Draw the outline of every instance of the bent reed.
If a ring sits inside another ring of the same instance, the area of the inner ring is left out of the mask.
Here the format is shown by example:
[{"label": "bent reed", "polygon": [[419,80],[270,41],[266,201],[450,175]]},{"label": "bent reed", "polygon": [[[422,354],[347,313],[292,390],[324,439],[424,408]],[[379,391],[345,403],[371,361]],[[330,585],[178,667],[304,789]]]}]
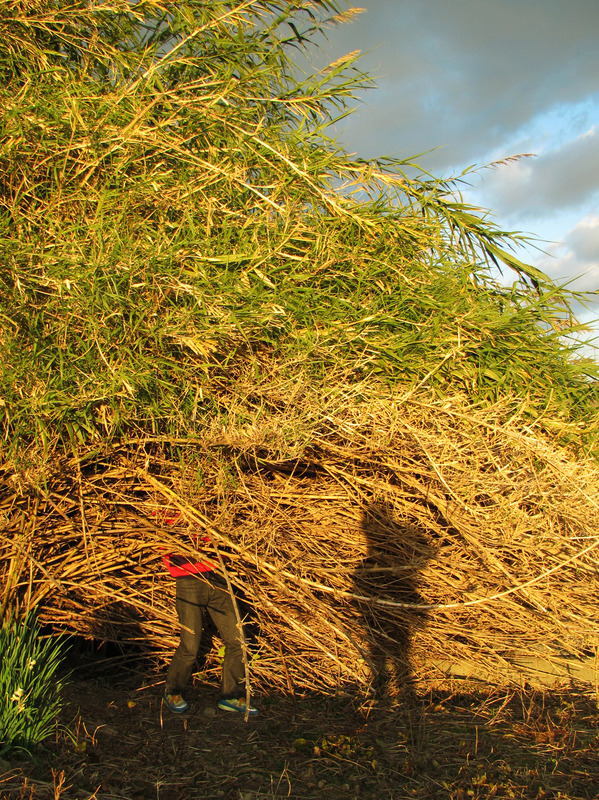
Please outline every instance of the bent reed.
[{"label": "bent reed", "polygon": [[[139,652],[161,659],[175,646],[171,583],[159,564],[162,546],[191,551],[190,531],[203,528],[226,559],[228,575],[245,604],[253,681],[289,692],[311,687],[383,685],[390,693],[408,681],[438,681],[458,663],[472,664],[491,681],[531,680],[530,658],[550,662],[568,680],[567,659],[588,656],[597,647],[597,365],[582,356],[569,293],[513,255],[521,236],[503,231],[482,211],[464,204],[455,181],[436,180],[407,160],[361,160],[344,153],[328,132],[357,91],[368,85],[354,54],[303,77],[291,58],[330,26],[354,17],[343,2],[150,2],[102,4],[1,0],[0,232],[4,264],[0,273],[1,477],[3,608],[36,606],[42,621],[58,629],[116,642],[136,642]],[[157,510],[179,509],[181,525],[164,527]],[[496,279],[496,267],[513,274],[512,284]]]}]

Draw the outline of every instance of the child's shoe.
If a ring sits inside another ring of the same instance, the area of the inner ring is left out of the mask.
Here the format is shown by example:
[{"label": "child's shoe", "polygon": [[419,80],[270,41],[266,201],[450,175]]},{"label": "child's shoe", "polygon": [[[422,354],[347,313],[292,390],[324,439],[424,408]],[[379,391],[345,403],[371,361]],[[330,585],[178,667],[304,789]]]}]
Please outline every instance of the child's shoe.
[{"label": "child's shoe", "polygon": [[189,705],[183,698],[180,694],[171,694],[165,692],[164,699],[167,705],[171,712],[179,714],[184,713],[189,709]]},{"label": "child's shoe", "polygon": [[[223,698],[219,699],[218,708],[225,711],[231,711],[245,714],[246,710],[246,702],[244,698]],[[254,715],[258,714],[257,709],[250,706],[249,709],[249,714]]]}]

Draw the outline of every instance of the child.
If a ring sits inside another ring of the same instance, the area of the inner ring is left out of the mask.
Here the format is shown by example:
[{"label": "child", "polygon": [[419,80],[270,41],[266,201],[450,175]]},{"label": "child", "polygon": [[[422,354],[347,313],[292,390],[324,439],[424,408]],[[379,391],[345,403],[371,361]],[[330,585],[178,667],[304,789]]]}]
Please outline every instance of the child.
[{"label": "child", "polygon": [[[204,616],[207,611],[214,622],[225,645],[224,663],[222,667],[221,696],[217,707],[223,710],[244,713],[246,709],[242,641],[232,600],[224,580],[216,571],[216,566],[202,555],[196,560],[191,557],[171,553],[162,557],[164,564],[176,581],[176,609],[181,628],[180,641],[167,673],[164,700],[173,713],[185,713],[189,707],[182,695],[191,677],[200,645]],[[167,524],[175,524],[179,515],[171,515],[165,520]],[[209,537],[202,537],[199,544],[209,544]],[[258,711],[250,706],[249,713],[255,715]]]}]

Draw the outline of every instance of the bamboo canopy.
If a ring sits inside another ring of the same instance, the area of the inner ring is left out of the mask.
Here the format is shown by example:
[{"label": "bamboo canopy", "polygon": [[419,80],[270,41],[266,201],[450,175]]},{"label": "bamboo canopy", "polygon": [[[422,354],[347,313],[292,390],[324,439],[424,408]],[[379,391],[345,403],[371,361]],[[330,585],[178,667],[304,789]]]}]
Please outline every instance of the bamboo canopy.
[{"label": "bamboo canopy", "polygon": [[[475,663],[494,680],[527,679],[523,660],[586,657],[597,645],[597,367],[581,354],[569,294],[513,255],[520,236],[503,231],[485,213],[462,202],[455,182],[436,180],[406,160],[360,160],[345,153],[328,133],[330,124],[367,82],[354,53],[309,76],[299,77],[292,54],[357,13],[341,2],[221,2],[73,4],[0,0],[0,127],[0,232],[4,260],[0,274],[2,606],[32,605],[53,628],[137,646],[139,652],[164,660],[175,645],[172,583],[160,564],[163,549],[193,552],[192,532],[204,531],[222,555],[246,616],[254,682],[283,689],[438,680],[453,661]],[[164,509],[180,513],[178,525],[166,525]],[[513,275],[513,283],[496,279],[497,266]]]}]

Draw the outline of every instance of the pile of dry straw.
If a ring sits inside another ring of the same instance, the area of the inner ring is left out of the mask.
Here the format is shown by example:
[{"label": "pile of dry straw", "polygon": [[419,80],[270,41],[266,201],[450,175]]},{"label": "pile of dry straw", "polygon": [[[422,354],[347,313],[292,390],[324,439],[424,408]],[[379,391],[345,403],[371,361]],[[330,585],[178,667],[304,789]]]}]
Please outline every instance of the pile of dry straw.
[{"label": "pile of dry straw", "polygon": [[[386,684],[390,691],[410,677],[428,686],[467,665],[473,674],[501,682],[533,680],[531,664],[564,664],[564,658],[590,657],[597,645],[597,554],[599,550],[599,474],[596,463],[576,459],[504,406],[477,411],[460,399],[436,401],[427,395],[382,392],[366,401],[358,385],[350,394],[332,391],[316,413],[304,388],[288,386],[260,402],[263,412],[250,422],[215,423],[200,441],[131,440],[111,450],[91,450],[57,464],[42,478],[5,469],[2,479],[3,534],[0,541],[5,603],[40,604],[42,619],[56,629],[119,642],[135,642],[139,651],[163,661],[172,651],[178,637],[173,609],[173,582],[161,564],[162,549],[193,552],[190,531],[206,530],[225,560],[244,615],[253,685],[288,691],[338,686]],[[181,523],[174,526],[165,523],[163,509],[179,510]],[[38,490],[26,489],[35,477]]]}]

